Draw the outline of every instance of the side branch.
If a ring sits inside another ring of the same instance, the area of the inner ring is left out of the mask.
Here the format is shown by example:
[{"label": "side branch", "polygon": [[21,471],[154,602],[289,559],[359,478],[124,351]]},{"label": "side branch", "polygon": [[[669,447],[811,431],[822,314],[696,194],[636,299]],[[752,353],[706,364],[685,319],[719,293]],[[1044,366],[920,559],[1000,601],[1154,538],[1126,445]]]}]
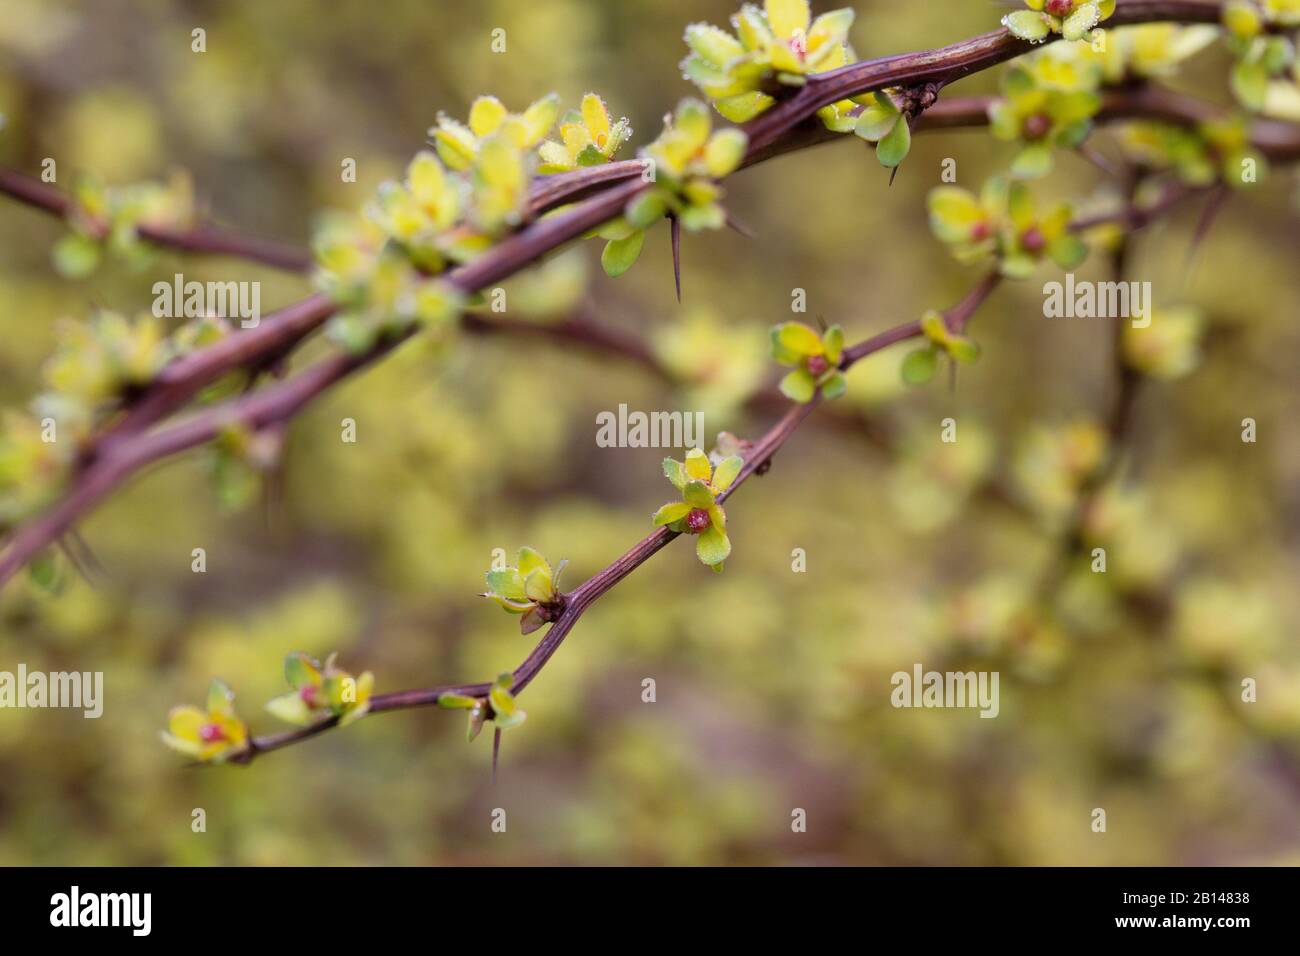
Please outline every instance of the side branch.
[{"label": "side branch", "polygon": [[[930,82],[946,84],[1032,51],[1037,45],[1014,37],[1005,27],[974,38],[926,51],[890,56],[851,64],[826,73],[812,75],[797,93],[745,125],[753,149],[761,149],[773,143],[787,130],[814,115],[818,109],[844,99],[885,88],[914,86]],[[1200,0],[1118,0],[1117,9],[1104,27],[1163,21],[1219,23],[1222,4]],[[1054,42],[1060,36],[1054,35],[1044,42]]]},{"label": "side branch", "polygon": [[[202,226],[186,230],[140,224],[136,230],[138,236],[157,245],[187,251],[237,257],[293,272],[305,273],[312,267],[312,256],[305,250],[273,240],[250,236],[212,226]],[[10,169],[0,168],[0,193],[63,218],[72,210],[73,202],[67,194],[41,181]]]}]

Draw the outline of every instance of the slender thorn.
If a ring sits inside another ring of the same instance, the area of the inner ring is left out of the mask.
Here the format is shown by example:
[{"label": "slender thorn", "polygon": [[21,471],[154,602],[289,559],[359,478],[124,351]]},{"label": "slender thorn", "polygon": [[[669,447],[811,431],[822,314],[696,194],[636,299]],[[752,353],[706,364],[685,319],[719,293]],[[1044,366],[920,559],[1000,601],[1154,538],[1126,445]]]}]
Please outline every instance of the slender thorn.
[{"label": "slender thorn", "polygon": [[98,579],[102,581],[109,577],[107,570],[78,529],[74,527],[70,531],[68,536],[71,543],[78,551],[82,560]]},{"label": "slender thorn", "polygon": [[676,294],[678,305],[682,302],[681,283],[680,250],[680,220],[673,215],[670,219],[670,229]]},{"label": "slender thorn", "polygon": [[492,764],[492,785],[495,786],[497,781],[501,736],[501,729],[498,727],[494,729]]},{"label": "slender thorn", "polygon": [[58,539],[58,546],[60,550],[77,573],[88,584],[94,587],[94,581],[87,569],[82,563],[79,557],[74,551],[66,537],[62,537]]},{"label": "slender thorn", "polygon": [[729,211],[725,213],[727,226],[742,236],[748,239],[756,239],[756,233],[746,224],[742,221],[738,219]]},{"label": "slender thorn", "polygon": [[1190,270],[1197,252],[1229,196],[1227,186],[1220,185],[1213,190],[1200,216],[1187,252],[1184,266],[1184,270]]},{"label": "slender thorn", "polygon": [[283,499],[283,483],[282,466],[276,464],[269,469],[262,475],[262,516],[264,529],[269,532],[274,530],[276,517]]},{"label": "slender thorn", "polygon": [[1123,171],[1097,150],[1085,142],[1076,147],[1076,152],[1082,157],[1103,172],[1116,179],[1123,177]]}]

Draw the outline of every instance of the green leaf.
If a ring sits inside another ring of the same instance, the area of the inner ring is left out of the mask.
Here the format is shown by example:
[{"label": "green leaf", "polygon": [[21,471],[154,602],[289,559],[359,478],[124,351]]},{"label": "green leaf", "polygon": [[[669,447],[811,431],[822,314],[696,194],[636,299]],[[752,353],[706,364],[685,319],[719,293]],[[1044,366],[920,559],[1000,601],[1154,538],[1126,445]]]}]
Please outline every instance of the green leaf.
[{"label": "green leaf", "polygon": [[590,146],[586,146],[582,147],[582,152],[578,153],[577,158],[577,165],[584,166],[597,166],[606,164],[611,159],[603,153],[595,143],[591,143]]},{"label": "green leaf", "polygon": [[926,337],[932,342],[945,347],[953,336],[952,332],[943,313],[932,309],[925,312],[920,321],[921,328]]},{"label": "green leaf", "polygon": [[601,262],[606,274],[612,278],[620,276],[632,266],[640,255],[645,235],[644,231],[638,231],[625,239],[609,241],[606,245],[601,256]]},{"label": "green leaf", "polygon": [[732,19],[740,39],[746,50],[766,49],[775,39],[764,12],[752,4],[744,4]]},{"label": "green leaf", "polygon": [[877,145],[876,154],[878,160],[885,168],[894,168],[900,165],[910,151],[911,139],[910,125],[905,119],[899,121],[892,129]]},{"label": "green leaf", "polygon": [[507,717],[515,711],[516,705],[514,697],[510,692],[509,687],[504,685],[499,680],[492,685],[489,691],[489,699],[495,715],[499,717]]},{"label": "green leaf", "polygon": [[233,691],[221,679],[214,679],[210,683],[206,702],[208,713],[234,717],[233,701],[234,697]]},{"label": "green leaf", "polygon": [[1079,237],[1072,233],[1065,233],[1050,242],[1047,248],[1048,256],[1061,268],[1067,270],[1074,268],[1085,260],[1089,251],[1087,244]]},{"label": "green leaf", "polygon": [[725,491],[733,482],[743,467],[744,461],[740,456],[732,455],[720,462],[714,472],[711,487],[715,494]]},{"label": "green leaf", "polygon": [[431,128],[428,133],[433,136],[438,155],[447,166],[458,171],[468,170],[473,161],[477,144],[476,137],[468,128],[441,114],[438,118],[438,126]]},{"label": "green leaf", "polygon": [[560,99],[557,93],[550,93],[529,105],[522,115],[527,137],[524,145],[531,147],[540,141],[553,127],[560,113]]},{"label": "green leaf", "polygon": [[655,526],[666,525],[683,518],[692,510],[691,505],[684,501],[665,504],[653,515],[652,521]]},{"label": "green leaf", "polygon": [[683,134],[686,142],[701,149],[706,145],[711,128],[711,119],[707,107],[697,99],[688,96],[680,101],[674,114],[673,127],[676,132]]},{"label": "green leaf", "polygon": [[940,240],[948,243],[965,241],[976,224],[985,220],[986,216],[983,206],[974,194],[957,186],[941,186],[931,190],[927,199],[931,228]]},{"label": "green leaf", "polygon": [[295,690],[299,690],[305,686],[315,686],[321,684],[321,676],[318,663],[306,655],[300,652],[294,652],[286,656],[284,664],[284,672],[287,683]]},{"label": "green leaf", "polygon": [[936,371],[938,354],[937,349],[930,346],[913,351],[907,355],[901,365],[901,373],[903,381],[907,384],[912,385],[924,384],[932,379]]},{"label": "green leaf", "polygon": [[1022,179],[1038,178],[1048,174],[1053,166],[1053,155],[1051,147],[1043,142],[1029,145],[1022,149],[1013,162],[1011,168],[1012,175]]},{"label": "green leaf", "polygon": [[686,27],[684,39],[688,46],[706,60],[718,66],[726,66],[729,62],[745,54],[744,48],[738,40],[726,31],[705,23],[694,23]]},{"label": "green leaf", "polygon": [[688,452],[684,463],[684,467],[688,477],[706,482],[710,480],[713,470],[712,464],[707,455],[700,448],[691,448]]},{"label": "green leaf", "polygon": [[800,404],[804,404],[812,400],[817,387],[815,378],[809,371],[803,368],[799,368],[792,371],[783,377],[779,385],[780,391],[789,399]]},{"label": "green leaf", "polygon": [[711,100],[739,94],[747,89],[747,84],[725,67],[714,63],[698,53],[692,53],[679,64],[685,78],[696,85],[704,95]]},{"label": "green leaf", "polygon": [[965,336],[953,336],[947,346],[947,350],[954,360],[962,364],[971,364],[978,359],[980,352],[978,344]]},{"label": "green leaf", "polygon": [[842,328],[838,325],[832,325],[824,334],[822,338],[825,358],[832,365],[838,365],[842,357],[844,336]]},{"label": "green leaf", "polygon": [[780,343],[790,353],[800,356],[809,356],[822,354],[824,350],[821,338],[812,328],[801,323],[792,321],[784,323],[778,327],[778,335]]},{"label": "green leaf", "polygon": [[998,268],[1002,275],[1014,279],[1021,279],[1028,278],[1035,271],[1037,263],[1033,257],[1023,254],[1014,254],[1003,257]]},{"label": "green leaf", "polygon": [[1260,111],[1264,107],[1268,91],[1268,73],[1265,65],[1259,62],[1239,61],[1233,68],[1231,74],[1231,87],[1234,94],[1239,101],[1252,111]]},{"label": "green leaf", "polygon": [[714,526],[724,531],[726,527],[726,514],[724,509],[719,505],[715,504],[706,510],[713,525]]},{"label": "green leaf", "polygon": [[847,386],[847,379],[841,371],[835,370],[822,381],[821,388],[823,398],[827,400],[833,400],[844,394]]},{"label": "green leaf", "polygon": [[664,458],[663,465],[664,474],[679,491],[683,489],[688,479],[688,477],[683,463],[671,458]]},{"label": "green leaf", "polygon": [[539,567],[530,572],[525,579],[525,590],[528,598],[539,603],[548,604],[554,602],[556,596],[552,583],[551,573],[548,567]]},{"label": "green leaf", "polygon": [[682,227],[691,232],[721,229],[726,223],[726,213],[722,206],[717,203],[708,203],[703,205],[691,205],[683,209],[679,217]]},{"label": "green leaf", "polygon": [[705,165],[710,176],[717,179],[727,176],[739,166],[744,157],[747,144],[747,136],[740,129],[724,129],[714,134],[708,142],[705,152]]},{"label": "green leaf", "polygon": [[1043,13],[1027,10],[1022,10],[1006,15],[1001,22],[1016,37],[1033,42],[1044,39],[1051,31],[1051,22]]},{"label": "green leaf", "polygon": [[293,692],[272,698],[266,705],[266,710],[279,719],[298,726],[305,726],[315,721],[319,716],[319,712],[313,712],[298,692]]},{"label": "green leaf", "polygon": [[489,571],[486,575],[486,582],[489,589],[493,594],[499,595],[512,601],[527,601],[524,578],[516,568],[506,568],[506,569]]},{"label": "green leaf", "polygon": [[489,95],[476,98],[471,106],[468,118],[468,124],[472,132],[479,137],[485,136],[495,131],[508,116],[508,111],[498,98]]},{"label": "green leaf", "polygon": [[620,217],[606,223],[594,230],[589,234],[609,241],[626,239],[638,232],[638,227],[629,222],[625,217]]},{"label": "green leaf", "polygon": [[1001,83],[1003,91],[1010,97],[1019,97],[1034,90],[1036,85],[1033,76],[1021,64],[1012,64],[1002,78]]},{"label": "green leaf", "polygon": [[506,716],[498,715],[494,718],[494,722],[499,729],[504,730],[513,728],[523,723],[526,717],[526,712],[520,709],[516,709]]},{"label": "green leaf", "polygon": [[730,542],[726,532],[712,525],[697,538],[697,555],[704,564],[712,566],[720,564],[729,556],[731,549]]},{"label": "green leaf", "polygon": [[453,693],[443,693],[438,697],[437,702],[438,706],[447,709],[471,709],[479,704],[479,699],[470,696]]},{"label": "green leaf", "polygon": [[1035,208],[1032,196],[1029,189],[1023,182],[1013,181],[1008,184],[1007,197],[1007,209],[1012,221],[1018,229],[1023,230],[1034,224]]},{"label": "green leaf", "polygon": [[714,105],[718,112],[729,121],[736,123],[742,123],[747,122],[768,109],[776,100],[771,96],[758,91],[752,91],[717,100]]},{"label": "green leaf", "polygon": [[509,613],[516,614],[522,614],[528,611],[534,606],[533,602],[524,599],[516,600],[511,600],[496,594],[486,593],[480,596],[489,598],[500,606]]},{"label": "green leaf", "polygon": [[1074,41],[1082,39],[1101,19],[1100,8],[1095,0],[1077,7],[1062,23],[1062,37],[1068,41]]},{"label": "green leaf", "polygon": [[815,47],[818,54],[824,48],[845,42],[849,29],[855,18],[855,11],[851,8],[842,8],[821,14],[812,23],[808,31],[808,43],[810,50]]},{"label": "green leaf", "polygon": [[693,480],[687,484],[683,491],[684,503],[688,506],[688,510],[695,508],[707,509],[714,504],[714,497],[705,481]]},{"label": "green leaf", "polygon": [[360,355],[372,348],[378,337],[378,329],[363,317],[354,313],[343,313],[332,318],[327,327],[327,336],[345,350],[354,355]]},{"label": "green leaf", "polygon": [[993,102],[988,108],[989,128],[994,137],[1006,141],[1012,141],[1020,139],[1022,120],[1011,99],[1001,99]]},{"label": "green leaf", "polygon": [[519,572],[525,579],[538,569],[546,569],[549,574],[549,564],[539,552],[529,546],[521,546],[517,553],[516,566]]},{"label": "green leaf", "polygon": [[1070,124],[1091,118],[1099,111],[1101,104],[1100,95],[1087,89],[1056,94],[1049,102],[1051,118],[1058,124]]},{"label": "green leaf", "polygon": [[784,345],[781,336],[781,325],[771,327],[769,335],[770,343],[770,353],[773,359],[784,365],[797,365],[803,356]]},{"label": "green leaf", "polygon": [[1230,0],[1223,12],[1223,23],[1233,36],[1243,39],[1249,39],[1257,36],[1262,27],[1260,12],[1249,0]]},{"label": "green leaf", "polygon": [[[1283,36],[1274,36],[1266,40],[1259,60],[1270,75],[1279,73],[1292,63],[1295,53],[1294,47],[1289,39]],[[1296,12],[1292,16],[1292,25],[1300,25],[1300,8],[1296,8]],[[1281,0],[1281,2],[1291,2],[1294,6],[1294,0]]]},{"label": "green leaf", "polygon": [[765,0],[764,7],[771,30],[778,39],[789,39],[796,30],[806,32],[809,26],[810,14],[809,0]]},{"label": "green leaf", "polygon": [[627,222],[636,229],[646,229],[664,216],[667,211],[667,206],[663,196],[658,190],[653,189],[643,192],[628,203],[624,214]]},{"label": "green leaf", "polygon": [[1055,137],[1055,144],[1060,147],[1070,149],[1076,148],[1084,142],[1092,131],[1092,120],[1082,119],[1068,124],[1059,131]]},{"label": "green leaf", "polygon": [[85,278],[94,272],[99,263],[101,255],[101,246],[95,239],[76,233],[65,236],[56,243],[52,251],[53,263],[57,271],[66,278],[73,279]]},{"label": "green leaf", "polygon": [[865,140],[875,142],[883,138],[892,130],[899,120],[901,113],[889,98],[884,93],[877,93],[873,102],[867,105],[858,118],[854,131],[856,135]]},{"label": "green leaf", "polygon": [[458,315],[463,304],[463,296],[458,289],[441,280],[427,280],[419,283],[414,296],[415,314],[422,321],[431,326],[451,323]]},{"label": "green leaf", "polygon": [[54,593],[58,590],[62,579],[57,558],[52,552],[46,551],[34,558],[28,566],[28,575],[33,584],[48,593]]}]

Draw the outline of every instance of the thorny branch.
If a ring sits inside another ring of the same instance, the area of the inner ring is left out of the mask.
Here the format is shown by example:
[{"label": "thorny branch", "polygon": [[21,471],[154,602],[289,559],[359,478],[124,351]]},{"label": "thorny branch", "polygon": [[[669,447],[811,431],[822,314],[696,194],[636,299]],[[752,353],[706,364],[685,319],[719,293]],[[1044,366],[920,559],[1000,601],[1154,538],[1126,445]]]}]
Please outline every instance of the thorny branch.
[{"label": "thorny branch", "polygon": [[[150,447],[131,446],[148,430],[181,408],[203,389],[232,371],[264,365],[289,353],[333,314],[334,306],[325,296],[315,293],[264,318],[260,324],[169,363],[124,413],[83,450],[80,469],[65,499],[14,535],[0,559],[0,586],[36,554],[56,540],[133,470],[122,463],[157,461]],[[453,272],[450,278],[467,291],[477,291],[523,268],[536,257],[616,215],[641,185],[642,162],[630,160],[539,179],[530,206],[537,215],[601,188],[604,192],[564,213],[526,228],[471,265]],[[1109,92],[1101,114],[1106,121],[1137,116],[1190,124],[1214,115],[1196,100],[1164,90],[1143,87]],[[650,368],[655,360],[647,347],[626,335],[585,323],[564,323],[536,329],[541,334],[621,353]],[[988,98],[976,97],[934,102],[918,119],[918,130],[968,128],[987,124]],[[0,191],[59,215],[68,202],[59,192],[21,174],[0,169]],[[1300,159],[1300,129],[1291,123],[1257,122],[1253,135],[1258,148],[1274,160]],[[835,139],[855,139],[802,124],[773,147],[749,150],[746,167],[785,153]],[[392,343],[382,342],[355,362],[340,357],[310,379],[326,387],[390,351]],[[1182,197],[1174,191],[1150,208],[1131,207],[1125,215],[1128,227],[1136,228]],[[233,255],[250,248],[249,258],[257,259],[256,242],[232,233],[221,233],[221,248]],[[524,324],[466,317],[471,331],[525,331]],[[168,246],[178,233],[158,233],[148,238]],[[230,408],[228,421],[243,421],[240,410]],[[1093,225],[1111,218],[1104,215],[1078,225]],[[295,411],[314,396],[305,395],[294,404]]]},{"label": "thorny branch", "polygon": [[[256,429],[283,423],[329,386],[385,355],[416,330],[387,337],[361,355],[334,355],[285,380],[203,411],[178,425],[151,431],[210,384],[233,370],[262,367],[290,352],[329,318],[335,307],[322,295],[312,295],[265,318],[259,325],[170,363],[131,406],[86,449],[70,490],[59,503],[17,532],[0,558],[0,585],[43,548],[70,532],[79,518],[144,465],[204,444],[235,422]],[[749,139],[743,167],[845,135],[828,133],[809,122],[820,106],[886,87],[934,91],[917,104],[916,130],[974,127],[987,123],[987,98],[934,100],[940,87],[1030,51],[1032,47],[1003,29],[933,50],[868,60],[812,77],[798,91],[744,127]],[[447,274],[449,281],[467,293],[477,292],[516,273],[553,250],[618,216],[631,198],[646,188],[642,162],[635,159],[538,179],[529,205],[533,217],[575,203],[560,213],[530,223],[478,259]],[[526,688],[591,604],[677,536],[662,527],[566,597],[565,609],[514,674],[516,692]],[[207,226],[183,232],[140,226],[140,237],[160,245],[191,251],[232,255],[297,272],[307,271],[311,260],[299,250]],[[1151,86],[1108,91],[1098,120],[1152,117],[1187,126],[1211,115],[1200,102]],[[1221,5],[1197,0],[1121,0],[1110,26],[1155,21],[1218,22]],[[766,469],[775,453],[820,402],[794,406],[751,448],[738,479],[720,500],[755,473]],[[654,370],[656,358],[638,342],[576,318],[545,333],[621,353]],[[68,212],[69,199],[41,182],[0,169],[0,192],[60,216]],[[485,698],[489,684],[470,684],[377,695],[369,708],[375,712],[431,705],[447,692]],[[1252,131],[1253,144],[1272,160],[1300,159],[1300,128],[1286,123],[1257,122]],[[1116,220],[1134,230],[1167,210],[1190,191],[1174,189],[1148,208],[1129,205],[1118,213],[1074,222],[1076,229]],[[846,349],[842,369],[891,344],[922,334],[919,323],[907,323]],[[998,284],[992,274],[945,315],[950,327],[959,332]],[[254,739],[243,760],[318,734],[336,723],[328,720],[308,728]],[[519,325],[468,317],[470,329],[524,331]]]},{"label": "thorny branch", "polygon": [[[598,599],[680,535],[663,526],[647,536],[619,558],[564,597],[564,611],[513,674],[515,694],[521,693],[540,671],[587,609]],[[790,405],[784,416],[745,452],[743,466],[734,483],[717,497],[719,502],[724,501],[751,476],[766,469],[776,453],[820,403],[820,397],[809,403]],[[377,712],[435,705],[443,695],[452,694],[485,698],[491,685],[478,683],[375,695],[371,700],[370,712]],[[865,357],[888,346],[922,334],[919,323],[907,323],[846,348],[839,368],[847,370]],[[990,273],[959,303],[944,314],[951,328],[960,331],[999,284],[998,273]],[[306,728],[265,737],[251,737],[249,750],[241,757],[241,762],[251,761],[257,754],[287,746],[331,728],[336,722],[333,718]]]}]

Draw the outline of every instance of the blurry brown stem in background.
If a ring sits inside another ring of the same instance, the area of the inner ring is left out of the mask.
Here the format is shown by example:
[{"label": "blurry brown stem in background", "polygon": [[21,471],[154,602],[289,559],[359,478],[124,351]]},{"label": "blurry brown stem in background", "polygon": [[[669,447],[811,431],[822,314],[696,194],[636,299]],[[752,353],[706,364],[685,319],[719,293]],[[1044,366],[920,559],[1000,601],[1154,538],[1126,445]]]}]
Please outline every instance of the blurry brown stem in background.
[{"label": "blurry brown stem in background", "polygon": [[[300,248],[211,226],[204,226],[183,230],[141,224],[136,230],[139,237],[157,245],[192,252],[234,256],[292,272],[307,272],[313,263],[310,253]],[[68,195],[38,179],[4,168],[0,168],[0,192],[34,207],[41,209],[65,218],[74,204]],[[91,229],[101,237],[107,229],[107,224],[93,224]]]},{"label": "blurry brown stem in background", "polygon": [[[1049,602],[1067,577],[1071,566],[1085,546],[1088,526],[1100,496],[1118,472],[1129,442],[1134,408],[1141,383],[1141,375],[1127,364],[1124,352],[1124,323],[1130,320],[1123,316],[1115,316],[1110,356],[1114,378],[1109,412],[1103,416],[1106,423],[1106,444],[1100,460],[1082,480],[1056,553],[1045,569],[1038,583],[1037,594],[1041,602]],[[1109,255],[1111,277],[1114,282],[1124,282],[1129,271],[1133,240],[1132,231],[1124,231]],[[1124,168],[1120,178],[1126,200],[1131,204],[1137,189],[1138,175],[1136,169]],[[1186,195],[1186,191],[1178,191],[1170,200],[1169,205]],[[1135,228],[1150,220],[1128,224]]]}]

